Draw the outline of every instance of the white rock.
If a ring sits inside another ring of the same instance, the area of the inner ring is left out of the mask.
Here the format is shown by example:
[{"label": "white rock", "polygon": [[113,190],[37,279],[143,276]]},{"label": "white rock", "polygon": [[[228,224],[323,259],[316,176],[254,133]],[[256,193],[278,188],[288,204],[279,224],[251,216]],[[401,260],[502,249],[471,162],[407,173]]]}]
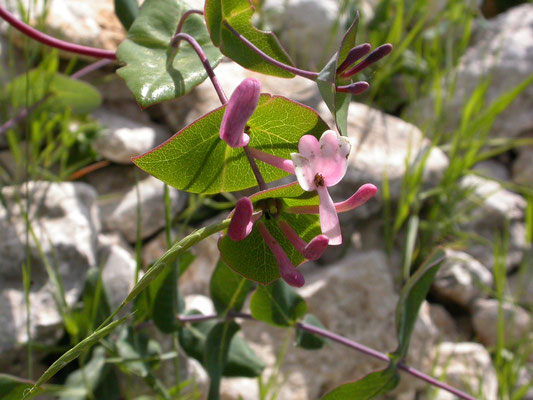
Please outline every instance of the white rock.
[{"label": "white rock", "polygon": [[[474,305],[473,310],[473,321],[474,329],[480,341],[487,346],[493,346],[497,344],[498,330],[498,301],[493,299],[487,300],[482,300],[477,301]],[[531,330],[531,318],[528,312],[522,308],[508,303],[503,303],[503,312],[505,335],[505,339],[506,343],[511,344],[525,337]]]},{"label": "white rock", "polygon": [[[130,243],[136,242],[137,233],[137,207],[138,203],[136,186],[132,185],[128,191],[123,193],[117,198],[101,198],[99,201],[102,217],[103,227],[110,232],[115,230],[121,232]],[[143,239],[148,237],[160,230],[165,226],[164,187],[164,183],[153,177],[149,177],[139,182],[138,187],[140,199],[141,217],[141,236]],[[186,194],[177,190],[171,188],[169,191],[171,203],[171,216],[183,209],[186,199]]]},{"label": "white rock", "polygon": [[296,66],[309,68],[320,71],[335,51],[344,33],[343,28],[346,18],[341,18],[342,2],[334,0],[266,0],[262,6],[265,21],[269,27],[279,33],[279,39],[283,46],[293,58]]},{"label": "white rock", "polygon": [[146,123],[142,124],[131,119],[100,109],[94,115],[97,121],[105,127],[93,143],[93,147],[95,151],[107,159],[120,164],[131,164],[131,158],[142,154],[152,149],[167,140],[170,136],[163,127],[152,123]]},{"label": "white rock", "polygon": [[[96,266],[96,238],[100,228],[96,201],[96,193],[90,186],[80,183],[55,183],[40,181],[28,183],[28,193],[24,188],[6,187],[2,189],[2,195],[7,203],[7,208],[0,207],[0,350],[3,362],[7,363],[28,339],[26,332],[26,309],[24,289],[22,283],[22,266],[26,259],[26,225],[19,205],[25,204],[26,193],[30,194],[30,207],[29,214],[33,231],[50,266],[57,274],[63,285],[66,303],[71,306],[75,303],[83,287],[86,273],[89,268]],[[29,237],[31,278],[32,284],[30,292],[30,330],[31,338],[42,343],[53,343],[62,332],[62,319],[57,309],[54,296],[57,290],[46,269],[36,244],[31,235]]]},{"label": "white rock", "polygon": [[135,281],[136,261],[130,248],[120,244],[116,244],[116,240],[108,235],[101,234],[98,238],[99,242],[99,256],[101,265],[103,265],[102,278],[107,296],[112,310],[116,309],[122,302],[133,288]]},{"label": "white rock", "polygon": [[[533,147],[529,146],[527,147],[521,147],[517,148],[518,153],[518,157],[514,161],[512,167],[512,178],[513,182],[519,184],[528,186],[533,188]],[[533,138],[533,133],[531,133],[525,137],[531,139]]]},{"label": "white rock", "polygon": [[205,315],[207,315],[215,313],[214,305],[209,297],[201,295],[188,295],[184,297],[185,305],[186,310],[196,310],[200,312]]},{"label": "white rock", "polygon": [[440,338],[446,341],[458,341],[460,335],[458,327],[456,322],[450,314],[444,307],[439,304],[432,303],[434,304],[430,304],[430,312],[431,318],[433,322],[437,328],[439,332]]},{"label": "white rock", "polygon": [[[324,269],[318,269],[311,273],[304,271],[307,283],[299,292],[308,302],[309,312],[315,314],[329,330],[382,352],[394,351],[397,345],[395,330],[395,310],[398,297],[386,255],[379,251],[351,253],[341,261]],[[311,352],[290,346],[283,366],[286,382],[282,387],[279,399],[312,399],[317,398],[344,382],[354,380],[375,369],[385,367],[385,364],[335,343],[329,343],[325,348]],[[427,372],[431,369],[431,350],[437,339],[438,333],[429,316],[429,306],[425,304],[417,321],[412,339],[408,363]],[[243,323],[243,332],[254,350],[269,366],[275,358],[277,349],[282,345],[286,333],[282,330],[268,327],[261,323],[251,321]],[[424,387],[418,382],[403,376],[401,385],[396,392],[400,393]],[[270,372],[267,367],[266,376]]]},{"label": "white rock", "polygon": [[[455,91],[450,103],[444,111],[450,127],[458,126],[464,103],[469,100],[476,86],[490,78],[490,83],[486,92],[485,105],[489,104],[505,93],[513,89],[530,75],[533,67],[533,4],[527,3],[510,9],[490,20],[480,19],[473,35],[473,45],[462,57],[456,72],[456,78],[454,82]],[[528,130],[533,129],[533,85],[529,85],[514,101],[507,109],[497,116],[490,132],[492,136],[515,137]],[[432,102],[426,99],[413,106],[411,111],[422,119],[433,106]]]},{"label": "white rock", "polygon": [[446,260],[440,268],[433,284],[433,288],[437,295],[465,307],[477,298],[482,297],[492,288],[493,280],[492,275],[487,268],[474,258],[463,252],[448,250],[446,252]]},{"label": "white rock", "polygon": [[494,160],[490,159],[486,160],[480,162],[475,165],[473,169],[491,178],[503,181],[507,181],[510,180],[510,174],[508,169],[504,163]]},{"label": "white rock", "polygon": [[[260,80],[262,87],[261,92],[283,96],[315,108],[320,103],[320,96],[316,84],[309,80],[299,77],[291,79],[285,79],[256,73],[245,69],[233,62],[228,61],[220,64],[215,70],[218,79],[228,98],[230,97],[236,87],[246,78],[254,78]],[[221,105],[220,101],[210,80],[206,79],[203,83],[198,86],[185,97],[167,102],[161,103],[167,123],[177,130],[181,129]]]},{"label": "white rock", "polygon": [[[354,144],[348,162],[348,171],[341,183],[331,189],[340,198],[350,196],[357,187],[365,183],[372,183],[382,189],[383,175],[387,174],[390,186],[391,199],[396,199],[400,197],[402,180],[406,172],[405,162],[408,157],[411,165],[422,158],[426,152],[430,151],[424,171],[424,181],[428,187],[436,184],[447,167],[449,162],[444,153],[439,148],[432,148],[429,140],[425,139],[422,132],[417,127],[398,118],[384,113],[360,103],[351,103],[348,116],[348,137],[354,138]],[[367,216],[377,211],[382,203],[381,190],[378,195],[359,210],[359,214]],[[331,114],[323,102],[317,109],[329,125],[334,126]]]},{"label": "white rock", "polygon": [[[483,399],[494,400],[497,398],[498,381],[488,352],[483,346],[477,343],[464,342],[458,343],[444,342],[439,344],[435,352],[436,355],[435,366],[433,373],[434,376],[443,378],[445,382],[454,387],[476,396],[481,393]],[[448,392],[440,389],[435,389],[431,394],[431,399],[444,400],[453,400],[457,397]]]},{"label": "white rock", "polygon": [[528,308],[533,308],[533,268],[526,269],[522,271],[518,271],[507,279],[511,294],[517,303],[522,304]]}]

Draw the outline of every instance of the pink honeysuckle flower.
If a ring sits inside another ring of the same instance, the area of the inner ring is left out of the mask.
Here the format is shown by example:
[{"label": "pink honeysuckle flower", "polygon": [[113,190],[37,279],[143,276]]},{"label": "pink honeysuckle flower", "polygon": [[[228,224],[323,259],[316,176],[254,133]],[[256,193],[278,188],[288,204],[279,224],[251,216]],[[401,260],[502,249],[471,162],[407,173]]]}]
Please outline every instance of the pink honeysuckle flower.
[{"label": "pink honeysuckle flower", "polygon": [[319,198],[319,211],[322,233],[328,237],[330,245],[339,245],[343,242],[336,209],[326,187],[335,186],[345,175],[347,168],[347,159],[351,149],[350,139],[340,136],[336,131],[328,130],[323,133],[319,141],[312,135],[304,135],[300,140],[298,146],[299,153],[291,153],[297,179],[301,187],[306,191],[317,191]]},{"label": "pink honeysuckle flower", "polygon": [[261,86],[260,82],[256,79],[252,78],[247,78],[241,82],[238,87],[234,91],[227,104],[220,128],[220,138],[226,142],[229,146],[233,148],[246,146],[249,142],[249,136],[245,132],[246,125],[249,119],[255,110],[259,101]]},{"label": "pink honeysuckle flower", "polygon": [[[281,246],[271,234],[263,223],[259,219],[263,216],[263,211],[254,213],[253,204],[249,198],[245,197],[238,201],[232,215],[230,223],[228,227],[228,236],[235,242],[245,239],[252,231],[255,224],[265,242],[273,254],[278,264],[280,275],[286,282],[292,286],[301,287],[305,282],[302,274],[295,268],[287,255]],[[326,236],[322,235],[317,236],[307,243],[293,230],[291,226],[278,215],[277,218],[280,228],[292,245],[308,260],[315,260],[321,257],[328,245],[329,240]]]},{"label": "pink honeysuckle flower", "polygon": [[281,278],[291,286],[301,287],[305,284],[305,280],[301,272],[296,269],[281,246],[270,233],[264,224],[260,221],[257,221],[257,226],[261,235],[272,252],[278,264]]}]

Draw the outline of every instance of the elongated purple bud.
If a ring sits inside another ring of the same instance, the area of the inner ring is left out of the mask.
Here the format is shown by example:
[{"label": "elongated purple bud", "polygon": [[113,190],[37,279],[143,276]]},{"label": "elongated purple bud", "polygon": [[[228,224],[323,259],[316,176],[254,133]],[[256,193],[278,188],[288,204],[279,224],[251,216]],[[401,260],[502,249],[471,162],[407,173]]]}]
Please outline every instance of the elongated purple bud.
[{"label": "elongated purple bud", "polygon": [[253,212],[253,207],[252,203],[249,198],[245,197],[239,200],[236,205],[234,213],[229,225],[228,230],[228,236],[234,241],[239,241],[245,239],[249,235],[252,230],[253,226],[253,222],[252,218]]},{"label": "elongated purple bud", "polygon": [[348,54],[346,58],[342,63],[337,69],[337,74],[341,74],[349,67],[354,63],[364,56],[369,53],[371,49],[371,45],[369,43],[365,43],[357,46],[351,49]]},{"label": "elongated purple bud", "polygon": [[295,268],[287,255],[281,246],[270,233],[264,224],[258,220],[257,225],[259,231],[268,247],[272,252],[278,264],[280,275],[282,279],[290,285],[296,287],[301,287],[305,284],[305,280],[302,274]]},{"label": "elongated purple bud", "polygon": [[257,106],[259,100],[261,85],[257,79],[251,78],[247,78],[235,89],[226,106],[220,129],[220,138],[226,142],[231,148],[243,147],[247,145],[249,141],[249,136],[244,132],[247,122],[254,112]]},{"label": "elongated purple bud", "polygon": [[342,76],[344,78],[348,78],[352,76],[378,61],[382,58],[389,54],[392,50],[392,44],[385,44],[380,46],[373,51],[361,62],[352,68],[343,73]]},{"label": "elongated purple bud", "polygon": [[324,235],[319,235],[314,238],[307,244],[292,228],[286,221],[282,220],[278,222],[282,231],[286,237],[296,249],[299,252],[308,260],[316,260],[322,256],[327,247],[329,243],[329,238]]},{"label": "elongated purple bud", "polygon": [[338,86],[336,87],[336,91],[346,93],[350,93],[353,95],[357,95],[361,94],[366,91],[369,87],[369,86],[368,82],[363,81],[359,81],[349,85],[343,86]]}]

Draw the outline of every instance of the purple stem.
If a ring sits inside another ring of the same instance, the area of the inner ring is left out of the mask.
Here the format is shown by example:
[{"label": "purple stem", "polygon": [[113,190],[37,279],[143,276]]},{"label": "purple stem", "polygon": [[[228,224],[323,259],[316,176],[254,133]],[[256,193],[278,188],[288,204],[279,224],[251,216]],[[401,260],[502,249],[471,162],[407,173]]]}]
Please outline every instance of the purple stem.
[{"label": "purple stem", "polygon": [[0,16],[15,28],[33,39],[46,45],[70,52],[93,57],[114,60],[116,59],[116,55],[114,51],[107,50],[89,47],[66,42],[45,34],[18,20],[3,7],[0,6]]},{"label": "purple stem", "polygon": [[[385,362],[391,362],[390,358],[386,355],[380,352],[331,332],[299,321],[296,325],[299,329],[301,329],[311,333],[319,335],[346,346]],[[396,367],[432,385],[447,391],[465,400],[476,400],[476,398],[451,386],[402,363],[398,363]]]},{"label": "purple stem", "polygon": [[267,189],[266,183],[260,172],[252,154],[250,150],[251,150],[248,146],[244,146],[243,149],[246,155],[253,172],[256,179],[257,180],[260,191],[262,191]]},{"label": "purple stem", "polygon": [[81,69],[74,73],[69,77],[72,79],[78,79],[84,76],[105,66],[113,62],[109,59],[103,59],[90,64]]},{"label": "purple stem", "polygon": [[171,45],[179,48],[180,41],[185,40],[190,44],[197,54],[201,61],[215,89],[222,104],[226,104],[228,100],[212,68],[206,55],[201,47],[197,41],[191,36],[185,33],[177,33],[171,40]]},{"label": "purple stem", "polygon": [[[391,359],[385,354],[373,349],[321,328],[301,322],[296,322],[296,328],[321,336],[338,343],[385,362],[391,362]],[[453,394],[460,398],[467,400],[476,400],[476,398],[451,386],[402,363],[398,363],[396,367],[430,384]],[[216,314],[201,316],[182,316],[178,317],[180,322],[193,322],[202,321],[210,319],[215,319],[220,317]],[[250,314],[231,311],[226,315],[233,318],[254,319]]]},{"label": "purple stem", "polygon": [[265,163],[275,167],[284,171],[291,174],[295,174],[294,165],[291,160],[284,159],[262,151],[253,148],[249,148],[250,154],[255,158]]},{"label": "purple stem", "polygon": [[224,25],[240,40],[245,44],[253,51],[264,60],[273,65],[281,69],[286,71],[303,77],[311,80],[316,81],[318,77],[318,73],[310,71],[303,70],[283,63],[274,59],[263,52],[247,39],[239,33],[226,21],[224,21]]},{"label": "purple stem", "polygon": [[190,15],[195,14],[204,15],[204,14],[203,10],[192,9],[187,11],[181,16],[175,35],[181,32],[184,24],[186,20]]}]

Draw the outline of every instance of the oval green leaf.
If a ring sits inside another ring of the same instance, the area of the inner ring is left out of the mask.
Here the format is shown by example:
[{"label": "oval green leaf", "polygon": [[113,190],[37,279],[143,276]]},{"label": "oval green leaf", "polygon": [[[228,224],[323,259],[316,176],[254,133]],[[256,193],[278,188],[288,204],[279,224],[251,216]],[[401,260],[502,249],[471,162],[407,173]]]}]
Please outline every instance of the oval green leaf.
[{"label": "oval green leaf", "polygon": [[379,396],[381,396],[393,390],[398,385],[400,378],[397,370],[393,367],[390,367],[384,370],[373,372],[356,381],[342,385],[325,395],[321,400],[369,400]]},{"label": "oval green leaf", "polygon": [[251,298],[250,307],[252,316],[256,319],[275,326],[293,326],[307,311],[307,305],[304,299],[292,288],[281,279],[268,286],[259,286],[253,294]]},{"label": "oval green leaf", "polygon": [[[137,166],[173,187],[189,192],[210,194],[237,191],[258,185],[242,148],[231,148],[218,137],[225,106],[222,106],[196,121],[155,149],[132,160]],[[290,159],[290,152],[297,152],[297,144],[301,136],[309,134],[318,138],[328,127],[315,111],[308,107],[283,97],[262,94],[255,112],[248,122],[250,138],[249,146],[283,158]],[[258,167],[266,182],[282,179],[288,173],[258,161]]]},{"label": "oval green leaf", "polygon": [[[175,34],[180,18],[188,9],[184,2],[177,0],[146,0],[128,32],[127,38],[122,42],[117,51],[117,59],[127,65],[116,71],[124,80],[138,102],[143,108],[159,102],[173,99],[184,95],[197,85],[207,78],[207,74],[197,54],[189,44],[183,40],[177,52],[170,44],[171,39]],[[212,44],[203,19],[197,15],[192,15],[187,18],[182,31],[194,37],[203,49],[213,69],[222,58],[222,53]]]},{"label": "oval green leaf", "polygon": [[250,41],[263,52],[276,60],[288,65],[293,65],[292,61],[280,44],[276,36],[271,32],[267,32],[256,29],[250,22],[255,9],[249,0],[206,0],[205,5],[205,18],[210,35],[214,44],[219,47],[223,54],[248,69],[265,74],[281,77],[290,78],[296,76],[265,61],[233,34],[224,23],[227,23],[240,34]]},{"label": "oval green leaf", "polygon": [[242,309],[245,300],[251,288],[252,282],[237,274],[233,271],[220,259],[211,278],[210,285],[210,295],[217,313],[223,314],[230,310],[239,311]]}]

